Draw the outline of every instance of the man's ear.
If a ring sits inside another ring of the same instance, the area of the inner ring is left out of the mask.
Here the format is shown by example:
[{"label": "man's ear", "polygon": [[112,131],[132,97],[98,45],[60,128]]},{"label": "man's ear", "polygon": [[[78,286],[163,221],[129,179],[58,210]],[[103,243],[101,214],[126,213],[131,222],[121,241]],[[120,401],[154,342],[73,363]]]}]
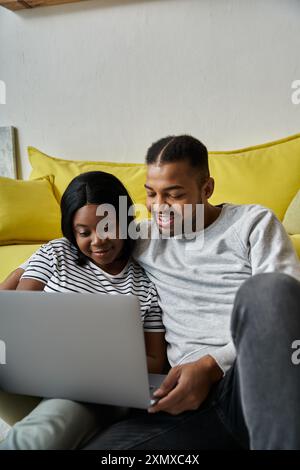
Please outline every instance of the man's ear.
[{"label": "man's ear", "polygon": [[204,184],[202,189],[202,193],[203,197],[207,200],[208,199],[212,196],[214,189],[214,179],[211,177],[209,177],[207,181]]}]

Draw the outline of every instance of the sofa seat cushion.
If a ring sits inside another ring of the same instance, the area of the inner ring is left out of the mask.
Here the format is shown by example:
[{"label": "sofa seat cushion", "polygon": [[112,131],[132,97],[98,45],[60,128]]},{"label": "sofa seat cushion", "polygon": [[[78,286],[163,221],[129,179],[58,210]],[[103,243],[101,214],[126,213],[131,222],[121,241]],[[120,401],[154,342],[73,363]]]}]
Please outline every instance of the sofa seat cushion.
[{"label": "sofa seat cushion", "polygon": [[33,244],[29,245],[14,245],[0,246],[0,282],[2,282],[7,276],[12,271],[29,258],[41,245],[39,244]]}]

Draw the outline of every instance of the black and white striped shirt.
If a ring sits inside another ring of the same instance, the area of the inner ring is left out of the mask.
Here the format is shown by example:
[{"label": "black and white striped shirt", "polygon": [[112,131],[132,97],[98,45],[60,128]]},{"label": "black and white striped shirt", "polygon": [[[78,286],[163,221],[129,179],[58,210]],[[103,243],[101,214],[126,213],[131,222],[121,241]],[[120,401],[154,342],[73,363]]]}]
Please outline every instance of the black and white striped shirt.
[{"label": "black and white striped shirt", "polygon": [[33,254],[27,262],[21,266],[25,271],[21,278],[26,278],[35,279],[45,284],[44,292],[81,292],[133,295],[139,297],[141,312],[141,317],[145,331],[159,332],[164,331],[161,317],[162,313],[158,304],[156,288],[146,275],[143,269],[134,260],[130,259],[124,269],[118,275],[112,275],[107,273],[91,261],[88,261],[86,265],[82,266],[78,266],[76,262],[78,255],[77,249],[65,238],[60,238],[49,242],[41,246],[39,250]]}]

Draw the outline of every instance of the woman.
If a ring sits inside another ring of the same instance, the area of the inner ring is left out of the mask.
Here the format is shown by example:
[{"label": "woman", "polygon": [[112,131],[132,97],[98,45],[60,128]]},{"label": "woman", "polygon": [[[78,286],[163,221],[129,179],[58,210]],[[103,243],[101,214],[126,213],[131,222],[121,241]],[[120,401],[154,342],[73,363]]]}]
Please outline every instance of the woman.
[{"label": "woman", "polygon": [[[61,226],[64,237],[51,241],[40,248],[24,266],[25,272],[19,280],[19,269],[3,283],[1,288],[15,288],[19,290],[42,290],[46,292],[82,292],[116,294],[134,294],[140,299],[141,317],[144,327],[148,369],[150,373],[162,373],[166,360],[164,330],[161,320],[161,311],[157,301],[157,294],[154,286],[147,277],[143,270],[131,257],[134,241],[129,237],[128,228],[134,221],[134,217],[126,214],[126,227],[120,227],[119,196],[126,197],[128,208],[133,204],[128,192],[120,181],[111,174],[97,171],[82,174],[73,179],[63,195],[61,202]],[[0,449],[74,449],[92,436],[101,426],[116,418],[117,409],[113,407],[98,407],[60,399],[53,399],[42,401],[28,416],[13,426],[6,439],[0,445]],[[117,220],[106,223],[106,215],[97,215],[102,208],[104,213],[109,203]],[[100,234],[99,229],[102,222],[103,227]],[[115,234],[109,233],[114,228]]]}]

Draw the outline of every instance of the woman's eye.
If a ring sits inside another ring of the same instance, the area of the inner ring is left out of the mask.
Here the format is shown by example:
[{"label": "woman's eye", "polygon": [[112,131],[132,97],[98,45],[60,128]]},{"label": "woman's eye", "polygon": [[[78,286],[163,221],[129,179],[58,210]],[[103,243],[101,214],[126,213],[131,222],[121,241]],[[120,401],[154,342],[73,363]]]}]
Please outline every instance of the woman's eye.
[{"label": "woman's eye", "polygon": [[79,232],[79,236],[82,237],[87,237],[89,234],[86,232]]},{"label": "woman's eye", "polygon": [[147,193],[147,197],[151,198],[155,197],[155,193]]}]

